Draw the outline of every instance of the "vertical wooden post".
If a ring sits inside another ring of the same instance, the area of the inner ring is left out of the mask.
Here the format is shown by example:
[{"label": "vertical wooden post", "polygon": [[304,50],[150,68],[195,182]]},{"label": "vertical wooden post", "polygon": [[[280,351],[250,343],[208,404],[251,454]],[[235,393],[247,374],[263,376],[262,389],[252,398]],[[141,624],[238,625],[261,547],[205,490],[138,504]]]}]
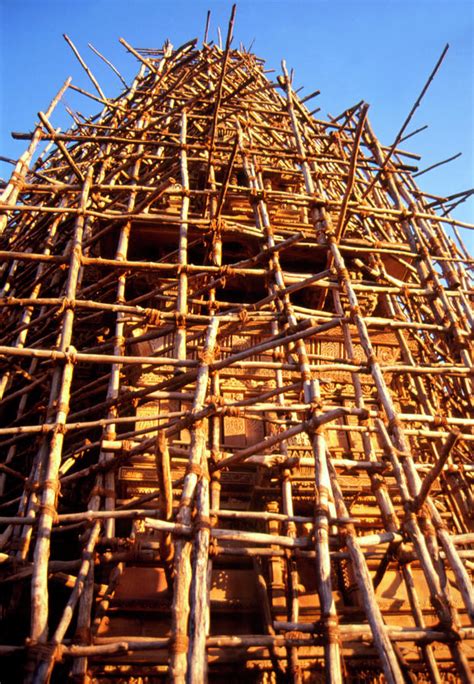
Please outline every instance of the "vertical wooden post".
[{"label": "vertical wooden post", "polygon": [[[194,574],[191,565],[192,542],[178,539],[175,545],[175,579],[172,612],[172,644],[170,658],[170,673],[173,683],[184,684],[188,667],[187,652],[190,647],[189,665],[193,673],[196,667],[200,673],[205,659],[205,634],[200,631],[191,635],[191,646],[188,638],[189,593],[193,573],[199,584],[195,585],[192,624],[205,628],[208,623],[206,612],[209,608],[209,587],[207,575],[207,566],[209,535],[208,516],[208,489],[206,485],[200,491],[201,498],[200,502],[203,524],[198,528],[199,538],[202,542],[202,548],[195,548],[199,553],[194,560]],[[205,442],[205,423],[197,422],[192,429],[188,466],[184,481],[177,521],[184,525],[190,525],[192,516],[192,506],[197,484],[202,477]],[[209,375],[209,366],[213,356],[219,322],[217,317],[212,317],[207,331],[202,360],[197,376],[193,412],[202,409],[207,391]]]}]

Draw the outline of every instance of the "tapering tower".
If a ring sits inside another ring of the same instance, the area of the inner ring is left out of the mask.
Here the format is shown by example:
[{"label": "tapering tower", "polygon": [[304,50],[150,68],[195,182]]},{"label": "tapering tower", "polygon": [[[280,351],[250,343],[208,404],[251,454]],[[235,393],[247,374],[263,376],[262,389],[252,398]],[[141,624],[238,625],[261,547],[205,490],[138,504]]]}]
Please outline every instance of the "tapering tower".
[{"label": "tapering tower", "polygon": [[[224,49],[193,41],[177,49],[144,50],[125,45],[140,63],[136,80],[112,101],[98,87],[99,115],[76,118],[71,130],[58,133],[50,119],[56,100],[27,137],[32,140],[1,195],[1,454],[1,560],[3,624],[0,648],[7,673],[22,670],[30,681],[161,682],[249,681],[340,682],[472,681],[474,600],[471,575],[474,562],[472,428],[472,262],[462,242],[458,222],[434,207],[443,200],[426,196],[413,181],[413,155],[395,146],[385,148],[373,134],[364,102],[327,121],[314,118],[307,98],[299,99],[286,68],[276,82],[268,81],[262,61],[248,51],[231,49],[231,29]],[[39,141],[52,141],[45,153],[31,162]]]}]

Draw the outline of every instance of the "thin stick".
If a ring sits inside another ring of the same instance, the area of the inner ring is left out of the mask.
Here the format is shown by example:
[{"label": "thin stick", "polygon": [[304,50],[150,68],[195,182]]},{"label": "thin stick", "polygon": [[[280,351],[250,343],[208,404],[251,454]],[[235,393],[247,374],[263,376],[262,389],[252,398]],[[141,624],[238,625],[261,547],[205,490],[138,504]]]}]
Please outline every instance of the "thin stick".
[{"label": "thin stick", "polygon": [[423,98],[435,76],[443,61],[449,48],[449,44],[446,44],[438,60],[415,103],[410,111],[387,154],[385,156],[381,164],[379,170],[364,193],[363,198],[367,197],[390,160],[396,148],[400,141],[416,110],[419,106]]},{"label": "thin stick", "polygon": [[88,43],[89,48],[101,59],[108,65],[121,81],[125,88],[129,88],[126,82],[120,73],[112,63],[103,55],[90,43]]},{"label": "thin stick", "polygon": [[62,35],[71,48],[76,57],[81,65],[84,69],[88,76],[98,93],[102,100],[107,101],[106,97],[92,73],[80,55],[77,49],[71,39],[65,34]]},{"label": "thin stick", "polygon": [[462,152],[460,152],[442,161],[436,163],[418,172],[413,175],[413,178],[419,177],[419,176],[424,174],[433,169],[445,164],[458,158],[462,156]]}]

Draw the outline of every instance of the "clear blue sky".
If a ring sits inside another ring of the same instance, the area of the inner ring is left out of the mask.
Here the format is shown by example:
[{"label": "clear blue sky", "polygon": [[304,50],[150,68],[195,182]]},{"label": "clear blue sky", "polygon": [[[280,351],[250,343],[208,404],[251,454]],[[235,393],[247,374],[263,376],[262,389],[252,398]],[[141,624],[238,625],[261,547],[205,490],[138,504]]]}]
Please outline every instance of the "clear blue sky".
[{"label": "clear blue sky", "polygon": [[[321,115],[337,114],[362,99],[371,104],[369,115],[376,133],[385,145],[392,142],[447,41],[451,46],[443,65],[410,126],[410,130],[428,123],[430,127],[406,143],[406,149],[422,154],[421,169],[461,151],[464,156],[419,178],[421,189],[444,196],[474,186],[474,1],[468,0],[239,0],[237,10],[234,45],[254,43],[253,50],[267,61],[267,66],[279,70],[281,58],[285,58],[289,67],[294,67],[296,86],[305,85],[304,94],[320,88]],[[10,139],[10,130],[31,131],[37,111],[46,109],[51,98],[70,74],[74,83],[92,91],[92,87],[61,34],[68,33],[110,97],[118,94],[122,85],[112,73],[86,46],[90,42],[116,64],[127,80],[137,71],[137,62],[117,41],[121,36],[137,47],[160,47],[167,37],[176,46],[195,36],[202,40],[207,8],[211,9],[211,38],[217,39],[217,26],[225,33],[232,2],[228,0],[128,0],[0,0],[0,154],[18,158],[26,143]],[[65,99],[72,108],[88,114],[96,110],[84,97],[69,93]],[[473,197],[453,213],[457,218],[474,223],[474,201]],[[70,122],[61,105],[52,122],[65,128]],[[9,172],[3,164],[0,173],[4,178]]]}]

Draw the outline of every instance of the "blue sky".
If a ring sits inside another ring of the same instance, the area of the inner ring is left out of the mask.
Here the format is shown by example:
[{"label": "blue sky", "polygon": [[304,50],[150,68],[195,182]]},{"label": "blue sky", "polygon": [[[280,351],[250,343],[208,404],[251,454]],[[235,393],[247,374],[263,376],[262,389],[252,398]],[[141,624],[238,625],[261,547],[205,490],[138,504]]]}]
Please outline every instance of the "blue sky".
[{"label": "blue sky", "polygon": [[[239,0],[233,44],[253,45],[253,50],[267,61],[268,68],[280,69],[281,57],[295,70],[295,86],[305,85],[303,95],[319,88],[322,93],[315,101],[321,108],[320,115],[337,114],[362,99],[370,104],[369,116],[376,133],[385,145],[392,142],[447,41],[451,47],[438,75],[412,121],[409,131],[428,123],[429,128],[406,143],[405,148],[422,155],[420,170],[462,151],[462,157],[419,178],[420,189],[445,196],[474,186],[474,2],[470,0]],[[18,158],[27,143],[10,139],[10,130],[31,131],[38,110],[44,110],[69,74],[75,84],[92,91],[92,87],[61,34],[69,34],[109,97],[119,94],[122,84],[86,45],[90,42],[113,62],[128,81],[137,70],[136,60],[117,42],[120,36],[137,47],[160,47],[168,37],[176,47],[194,36],[202,40],[207,9],[211,9],[211,38],[217,39],[217,26],[221,27],[224,39],[232,1],[228,0],[135,0],[0,0],[0,155]],[[85,114],[96,110],[83,96],[67,93],[66,103]],[[456,218],[474,223],[474,198],[455,210]],[[61,104],[53,118],[54,125],[66,128],[70,120]],[[7,176],[8,168],[2,163],[0,175]],[[473,245],[471,230],[465,238]]]}]

